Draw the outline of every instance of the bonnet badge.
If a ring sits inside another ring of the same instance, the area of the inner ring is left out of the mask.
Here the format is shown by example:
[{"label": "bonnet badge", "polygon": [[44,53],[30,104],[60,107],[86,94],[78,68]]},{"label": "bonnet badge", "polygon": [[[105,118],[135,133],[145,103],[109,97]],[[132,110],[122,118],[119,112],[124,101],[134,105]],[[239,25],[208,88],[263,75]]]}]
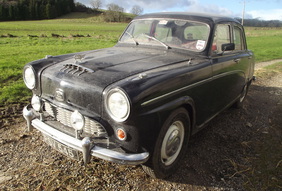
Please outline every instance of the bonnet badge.
[{"label": "bonnet badge", "polygon": [[60,89],[56,89],[55,95],[55,99],[58,101],[62,101],[61,102],[65,100],[64,91]]}]

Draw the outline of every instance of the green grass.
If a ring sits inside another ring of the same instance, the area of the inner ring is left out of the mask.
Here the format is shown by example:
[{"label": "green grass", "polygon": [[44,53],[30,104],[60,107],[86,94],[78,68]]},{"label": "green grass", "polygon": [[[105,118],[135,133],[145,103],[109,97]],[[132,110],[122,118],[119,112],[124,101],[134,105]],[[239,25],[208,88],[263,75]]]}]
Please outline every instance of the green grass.
[{"label": "green grass", "polygon": [[[25,64],[31,61],[45,57],[47,55],[58,55],[94,49],[106,48],[115,45],[120,35],[127,25],[126,23],[105,23],[100,21],[99,17],[94,17],[88,14],[82,13],[76,13],[54,20],[32,21],[0,22],[0,35],[6,36],[10,34],[18,37],[12,38],[0,38],[0,105],[4,105],[29,99],[31,94],[31,93],[25,86],[22,79],[22,69]],[[72,38],[71,35],[77,35],[90,35],[90,37],[76,38]],[[57,38],[51,37],[52,33],[65,37]],[[27,35],[39,36],[43,35],[48,37],[38,37],[32,38]]]},{"label": "green grass", "polygon": [[[0,38],[0,105],[8,104],[28,99],[31,93],[25,86],[22,79],[22,69],[25,64],[31,61],[45,57],[45,55],[58,55],[94,49],[110,47],[116,44],[118,38],[127,25],[127,23],[104,23],[102,16],[94,16],[90,14],[82,13],[73,13],[53,20],[28,21],[0,22],[0,35],[6,36],[10,34],[18,37],[12,38]],[[256,28],[247,28],[246,30],[249,49],[254,50],[257,61],[263,61],[281,58],[280,53],[282,49],[282,29],[278,28],[268,30]],[[77,34],[82,35],[91,37],[75,38],[70,37]],[[51,34],[57,34],[65,37],[57,38],[53,38]],[[29,37],[29,35],[39,36],[35,38]],[[38,37],[40,36],[48,36],[46,37]]]},{"label": "green grass", "polygon": [[116,38],[106,35],[101,36],[103,37],[95,38],[74,38],[70,39],[60,38],[42,38],[30,39],[26,37],[22,38],[17,38],[13,39],[7,38],[0,39],[0,78],[1,86],[0,95],[1,103],[10,103],[25,99],[30,96],[30,91],[26,89],[23,83],[22,78],[22,69],[25,64],[33,60],[39,59],[45,57],[45,55],[54,55],[65,54],[73,52],[77,52],[86,50],[103,48],[113,46],[116,42]]},{"label": "green grass", "polygon": [[282,28],[254,28],[249,27],[245,28],[246,32],[248,47],[248,49],[253,50],[256,57],[256,61],[259,62],[272,60],[277,59],[281,59],[282,57],[281,53],[282,51],[282,45],[281,47],[282,41]]}]

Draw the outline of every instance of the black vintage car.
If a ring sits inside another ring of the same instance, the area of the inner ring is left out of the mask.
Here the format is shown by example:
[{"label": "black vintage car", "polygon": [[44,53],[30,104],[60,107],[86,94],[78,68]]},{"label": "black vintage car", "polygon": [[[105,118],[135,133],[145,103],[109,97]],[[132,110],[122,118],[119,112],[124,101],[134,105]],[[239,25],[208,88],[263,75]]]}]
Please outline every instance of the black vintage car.
[{"label": "black vintage car", "polygon": [[28,63],[24,68],[23,76],[26,86],[33,91],[32,103],[24,108],[23,112],[29,131],[32,126],[42,132],[44,140],[56,149],[68,156],[77,159],[83,159],[85,163],[91,162],[91,156],[118,163],[135,165],[141,164],[146,172],[153,177],[164,178],[174,173],[185,153],[190,136],[199,131],[208,122],[225,109],[233,105],[237,107],[241,106],[253,78],[254,66],[254,54],[248,50],[243,27],[235,19],[224,17],[199,14],[181,13],[156,13],[136,17],[128,26],[115,47],[58,56],[47,56],[43,59]]}]

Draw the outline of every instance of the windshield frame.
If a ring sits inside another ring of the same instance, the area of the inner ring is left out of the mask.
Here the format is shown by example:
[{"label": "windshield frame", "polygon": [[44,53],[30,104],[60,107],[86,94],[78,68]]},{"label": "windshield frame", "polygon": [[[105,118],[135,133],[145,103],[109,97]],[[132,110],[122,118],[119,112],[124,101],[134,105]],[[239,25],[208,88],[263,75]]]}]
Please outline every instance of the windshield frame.
[{"label": "windshield frame", "polygon": [[[138,19],[131,21],[120,37],[118,41],[118,43],[123,44],[133,44],[133,41],[136,46],[142,45],[159,46],[169,47],[166,49],[180,49],[199,53],[204,52],[207,48],[211,33],[211,28],[209,24],[207,23],[195,20],[184,19],[166,18],[146,18],[144,19]],[[141,35],[142,33],[139,34],[134,36],[129,30],[133,27],[135,27],[134,24],[140,22],[147,22],[145,21],[151,22],[150,30],[154,29],[156,31],[158,25],[162,22],[163,26],[164,25],[169,22],[173,22],[176,26],[174,29],[177,27],[181,28],[182,27],[186,27],[181,29],[183,34],[182,33],[181,42],[183,43],[184,38],[187,40],[184,36],[184,31],[189,27],[194,26],[198,26],[205,27],[206,32],[204,32],[205,38],[203,39],[194,39],[194,46],[198,48],[193,49],[182,46],[175,46],[164,41],[152,35],[144,33],[143,36],[148,36],[148,35],[153,38],[149,38],[149,39],[154,41],[154,43],[147,43],[139,42],[137,36]],[[153,26],[152,22],[158,22]],[[179,24],[176,24],[176,22],[180,23],[184,23],[183,25]],[[125,39],[130,39],[126,43]],[[129,38],[124,37],[128,34]]]}]

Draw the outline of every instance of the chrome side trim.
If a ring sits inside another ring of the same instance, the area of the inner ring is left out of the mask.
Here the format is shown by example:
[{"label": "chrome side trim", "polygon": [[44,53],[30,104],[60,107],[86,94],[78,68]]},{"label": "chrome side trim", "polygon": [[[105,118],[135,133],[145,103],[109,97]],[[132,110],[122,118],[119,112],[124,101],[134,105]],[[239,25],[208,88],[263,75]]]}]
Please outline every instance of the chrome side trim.
[{"label": "chrome side trim", "polygon": [[[149,159],[149,152],[146,152],[133,154],[122,153],[105,148],[97,146],[95,146],[95,142],[90,141],[90,137],[86,137],[82,140],[79,140],[53,128],[40,120],[36,118],[32,120],[35,116],[33,109],[28,110],[28,106],[24,108],[24,116],[26,119],[28,124],[32,125],[32,126],[40,131],[45,135],[49,136],[55,140],[70,147],[79,151],[83,153],[83,159],[86,165],[90,161],[91,155],[105,160],[121,164],[132,165],[136,165],[144,163]],[[25,117],[30,116],[27,118]]]},{"label": "chrome side trim", "polygon": [[233,70],[235,71],[231,71],[218,74],[213,76],[213,77],[211,78],[216,79],[226,76],[233,74],[240,73],[245,73],[241,70]]},{"label": "chrome side trim", "polygon": [[158,100],[166,97],[179,92],[187,90],[194,87],[202,84],[208,81],[210,81],[214,78],[208,78],[208,79],[197,82],[193,84],[191,84],[187,86],[181,88],[170,92],[154,98],[150,100],[146,101],[141,104],[141,106],[145,106],[153,103]]},{"label": "chrome side trim", "polygon": [[141,106],[145,106],[153,103],[158,100],[166,97],[179,92],[184,91],[197,86],[205,83],[208,81],[210,81],[220,78],[224,76],[228,76],[228,75],[236,73],[241,72],[240,70],[235,70],[237,71],[233,71],[220,74],[216,75],[204,80],[197,82],[181,88],[159,96],[151,99],[142,103]]}]

